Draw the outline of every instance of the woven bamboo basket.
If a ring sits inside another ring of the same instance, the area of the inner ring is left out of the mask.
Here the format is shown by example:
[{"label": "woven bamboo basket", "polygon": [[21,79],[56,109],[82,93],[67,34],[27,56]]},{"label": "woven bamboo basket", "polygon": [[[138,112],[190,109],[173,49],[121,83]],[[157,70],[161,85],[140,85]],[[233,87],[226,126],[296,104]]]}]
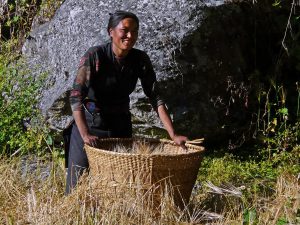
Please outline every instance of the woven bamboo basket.
[{"label": "woven bamboo basket", "polygon": [[[188,144],[186,144],[187,150],[185,150],[168,140],[124,138],[126,139],[109,138],[100,140],[95,148],[85,144],[85,149],[88,158],[91,176],[98,177],[99,182],[105,181],[106,184],[113,182],[115,186],[127,184],[131,187],[142,186],[142,189],[146,191],[153,187],[156,191],[152,193],[157,204],[159,204],[159,197],[165,188],[166,184],[172,184],[174,202],[177,206],[181,207],[188,203],[193,187],[195,183],[205,147]],[[143,141],[152,146],[160,146],[162,149],[161,153],[149,154],[144,154],[122,153],[112,151],[116,145],[121,145],[130,149],[134,143]],[[99,175],[101,176],[99,180]]]}]

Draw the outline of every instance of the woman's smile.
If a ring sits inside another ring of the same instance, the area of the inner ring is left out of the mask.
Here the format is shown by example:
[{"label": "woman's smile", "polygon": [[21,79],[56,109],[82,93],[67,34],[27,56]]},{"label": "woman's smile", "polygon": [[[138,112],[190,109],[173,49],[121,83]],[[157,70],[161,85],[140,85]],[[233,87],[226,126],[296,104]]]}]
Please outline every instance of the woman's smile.
[{"label": "woman's smile", "polygon": [[134,45],[138,37],[138,26],[136,22],[136,21],[131,18],[124,18],[114,29],[113,27],[110,31],[110,35],[112,39],[112,45],[113,51],[116,56],[123,57],[127,55],[129,51]]}]

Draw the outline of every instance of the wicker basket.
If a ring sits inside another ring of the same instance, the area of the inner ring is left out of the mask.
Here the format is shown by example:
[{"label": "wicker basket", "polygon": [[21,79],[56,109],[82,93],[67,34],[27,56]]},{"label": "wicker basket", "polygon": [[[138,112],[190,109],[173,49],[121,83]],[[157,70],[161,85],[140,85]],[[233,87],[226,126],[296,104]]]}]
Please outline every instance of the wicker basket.
[{"label": "wicker basket", "polygon": [[[135,185],[142,185],[142,189],[148,190],[154,186],[161,188],[156,188],[155,195],[160,196],[161,190],[165,190],[165,183],[171,184],[174,191],[173,195],[175,204],[181,207],[188,202],[197,177],[198,172],[205,147],[186,144],[187,151],[176,145],[172,141],[152,139],[134,139],[128,138],[124,139],[112,138],[108,139],[101,139],[98,144],[97,148],[86,145],[85,146],[90,168],[90,176],[101,176],[100,182],[105,180],[106,182],[113,181],[115,186],[126,183],[132,187]],[[163,149],[162,153],[150,154],[143,154],[123,153],[113,152],[112,149],[119,144],[129,148],[135,143],[140,141],[147,142],[150,146],[160,145]],[[167,178],[168,182],[165,182]]]}]

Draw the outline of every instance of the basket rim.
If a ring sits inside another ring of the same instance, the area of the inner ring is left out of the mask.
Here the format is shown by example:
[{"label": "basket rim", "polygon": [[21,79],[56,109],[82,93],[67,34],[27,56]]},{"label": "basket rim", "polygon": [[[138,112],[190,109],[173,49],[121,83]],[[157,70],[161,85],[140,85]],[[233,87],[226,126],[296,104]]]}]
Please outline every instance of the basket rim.
[{"label": "basket rim", "polygon": [[[206,149],[202,146],[195,145],[186,143],[185,145],[188,149],[192,149],[193,151],[194,152],[189,152],[189,150],[186,151],[182,149],[182,153],[178,153],[174,154],[166,153],[144,154],[141,154],[118,152],[109,151],[107,150],[91,146],[87,144],[84,144],[84,150],[88,149],[99,152],[100,153],[114,155],[125,156],[132,157],[130,156],[148,157],[146,158],[153,157],[167,156],[170,157],[189,156],[193,155],[202,154],[205,150]],[[118,141],[123,142],[140,141],[142,140],[154,143],[160,143],[172,145],[178,147],[178,145],[173,142],[173,141],[165,139],[147,138],[140,138],[135,137],[131,138],[100,138],[97,143],[106,142]]]}]

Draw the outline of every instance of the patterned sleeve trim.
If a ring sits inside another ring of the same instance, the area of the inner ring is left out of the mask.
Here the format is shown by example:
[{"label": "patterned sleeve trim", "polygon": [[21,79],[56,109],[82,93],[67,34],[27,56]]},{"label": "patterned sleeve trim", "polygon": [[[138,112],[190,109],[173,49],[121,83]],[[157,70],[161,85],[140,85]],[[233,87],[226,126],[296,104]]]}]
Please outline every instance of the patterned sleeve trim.
[{"label": "patterned sleeve trim", "polygon": [[91,67],[89,53],[87,53],[80,60],[78,72],[73,84],[73,87],[70,93],[70,103],[72,111],[83,111],[83,100],[87,97],[88,93],[88,85],[90,77],[91,72],[90,67]]}]

